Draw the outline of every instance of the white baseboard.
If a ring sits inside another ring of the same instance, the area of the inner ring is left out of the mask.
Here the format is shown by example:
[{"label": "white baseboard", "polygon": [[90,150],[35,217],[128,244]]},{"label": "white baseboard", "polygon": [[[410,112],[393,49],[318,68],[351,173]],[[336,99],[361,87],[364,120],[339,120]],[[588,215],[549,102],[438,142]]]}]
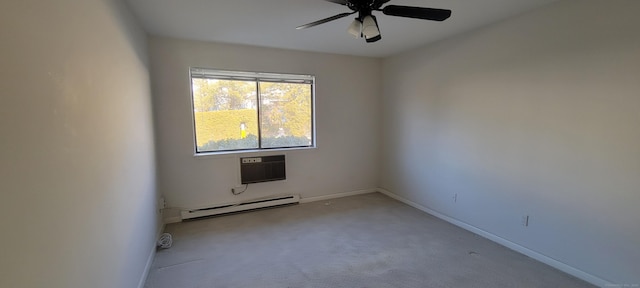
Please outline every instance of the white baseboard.
[{"label": "white baseboard", "polygon": [[378,189],[373,188],[371,189],[357,190],[355,191],[345,192],[326,195],[311,197],[304,197],[300,199],[300,203],[306,203],[320,201],[351,196],[359,195],[363,194],[372,193],[378,192]]},{"label": "white baseboard", "polygon": [[[154,241],[146,264],[142,275],[139,281],[138,288],[144,288],[147,279],[156,254],[156,242]],[[159,239],[161,234],[163,233],[166,226],[167,225],[163,221],[159,221],[158,229],[156,234],[155,240]]]},{"label": "white baseboard", "polygon": [[[306,203],[318,201],[321,201],[338,198],[358,195],[378,192],[378,188],[369,188],[371,189],[366,189],[347,192],[337,193],[326,195],[311,197],[301,197],[299,203]],[[173,216],[163,218],[164,224],[169,224],[182,222],[183,218],[179,215]],[[170,212],[169,210],[176,209],[174,208],[168,207],[164,210]]]},{"label": "white baseboard", "polygon": [[154,245],[149,256],[142,275],[139,281],[138,288],[144,288],[145,284],[151,268],[151,266],[155,258],[156,249],[155,245]]},{"label": "white baseboard", "polygon": [[[154,246],[153,244],[147,260],[143,273],[139,281],[138,288],[144,288],[147,279],[156,254],[156,246],[154,241]],[[163,222],[158,230],[157,237],[154,239],[158,239],[160,234],[164,231],[165,226]]]},{"label": "white baseboard", "polygon": [[434,216],[473,233],[477,234],[492,241],[525,255],[559,270],[597,286],[601,287],[613,285],[610,282],[554,259],[510,241],[466,223],[433,210],[395,194],[382,188],[378,188],[377,191],[406,204]]}]

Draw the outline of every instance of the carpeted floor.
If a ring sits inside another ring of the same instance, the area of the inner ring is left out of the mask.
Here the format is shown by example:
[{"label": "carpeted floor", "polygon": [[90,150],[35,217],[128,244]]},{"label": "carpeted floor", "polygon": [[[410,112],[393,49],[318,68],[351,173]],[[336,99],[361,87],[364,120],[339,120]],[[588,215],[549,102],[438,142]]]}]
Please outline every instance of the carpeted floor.
[{"label": "carpeted floor", "polygon": [[593,287],[587,283],[467,231],[378,193],[369,194],[205,219],[169,225],[165,231],[173,234],[173,248],[158,251],[145,287],[150,288],[277,287],[404,287]]}]

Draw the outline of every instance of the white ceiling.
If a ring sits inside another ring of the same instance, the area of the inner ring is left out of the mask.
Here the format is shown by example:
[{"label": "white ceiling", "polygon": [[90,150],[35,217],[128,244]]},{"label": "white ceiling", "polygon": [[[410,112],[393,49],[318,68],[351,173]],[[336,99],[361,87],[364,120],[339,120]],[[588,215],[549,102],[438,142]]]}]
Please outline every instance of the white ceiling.
[{"label": "white ceiling", "polygon": [[341,13],[351,11],[345,6],[321,0],[136,0],[126,0],[144,27],[150,34],[184,39],[241,44],[309,51],[376,57],[384,57],[408,50],[514,16],[558,0],[391,0],[389,4],[449,9],[453,11],[451,18],[443,22],[437,22],[389,16],[376,12],[383,40],[371,44],[347,34],[346,30],[356,14],[308,29],[296,30],[295,27]]}]

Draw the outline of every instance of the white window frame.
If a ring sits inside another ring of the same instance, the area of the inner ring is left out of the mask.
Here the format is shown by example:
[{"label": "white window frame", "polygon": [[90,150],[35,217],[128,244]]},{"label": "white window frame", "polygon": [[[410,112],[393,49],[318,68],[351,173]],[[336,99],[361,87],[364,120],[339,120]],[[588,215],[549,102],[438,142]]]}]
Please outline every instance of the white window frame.
[{"label": "white window frame", "polygon": [[[189,80],[192,123],[194,156],[200,156],[250,153],[268,151],[297,150],[316,149],[316,119],[315,86],[315,75],[274,73],[262,72],[254,72],[238,71],[222,70],[206,68],[190,67],[189,72]],[[260,130],[261,130],[260,119],[261,100],[260,91],[256,91],[259,135],[258,136],[258,148],[198,152],[197,145],[195,107],[193,91],[193,77],[198,78],[203,78],[225,80],[255,81],[257,84],[259,81],[272,82],[301,83],[311,84],[311,143],[309,146],[279,147],[268,148],[260,147],[262,142]]]}]

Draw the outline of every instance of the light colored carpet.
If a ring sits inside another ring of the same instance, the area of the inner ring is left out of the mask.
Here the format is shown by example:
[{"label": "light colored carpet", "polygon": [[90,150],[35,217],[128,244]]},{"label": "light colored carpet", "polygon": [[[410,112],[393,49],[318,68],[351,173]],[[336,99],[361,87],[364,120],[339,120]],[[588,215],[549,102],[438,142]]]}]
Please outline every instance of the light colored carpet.
[{"label": "light colored carpet", "polygon": [[467,231],[378,193],[362,195],[199,220],[169,225],[165,231],[173,234],[173,248],[158,251],[146,284],[148,288],[276,287],[404,287],[593,287],[587,283]]}]

